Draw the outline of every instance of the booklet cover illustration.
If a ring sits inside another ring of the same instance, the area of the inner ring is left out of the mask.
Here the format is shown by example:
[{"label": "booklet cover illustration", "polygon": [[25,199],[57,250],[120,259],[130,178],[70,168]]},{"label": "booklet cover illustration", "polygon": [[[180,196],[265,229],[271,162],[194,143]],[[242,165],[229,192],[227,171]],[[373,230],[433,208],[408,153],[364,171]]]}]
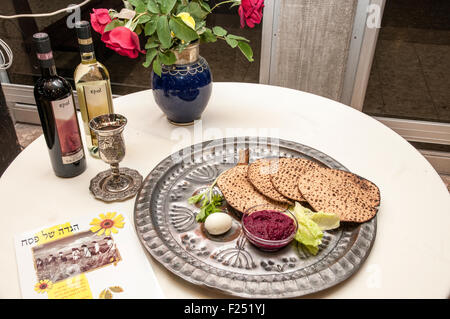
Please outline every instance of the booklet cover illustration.
[{"label": "booklet cover illustration", "polygon": [[132,228],[131,224],[124,215],[116,212],[107,212],[36,230],[15,237],[16,253],[22,294],[23,298],[73,299],[81,299],[146,298],[164,298],[150,264]]}]

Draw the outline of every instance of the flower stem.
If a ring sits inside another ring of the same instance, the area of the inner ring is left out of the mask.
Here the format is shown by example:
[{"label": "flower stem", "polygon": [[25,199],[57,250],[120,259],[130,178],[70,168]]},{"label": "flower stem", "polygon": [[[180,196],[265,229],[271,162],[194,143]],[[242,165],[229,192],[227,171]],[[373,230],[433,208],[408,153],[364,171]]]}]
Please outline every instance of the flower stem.
[{"label": "flower stem", "polygon": [[136,21],[142,16],[148,13],[146,12],[142,12],[144,13],[141,13],[132,18],[131,20]]},{"label": "flower stem", "polygon": [[218,179],[221,175],[220,173],[218,177],[214,180],[209,189],[208,196],[208,201],[211,202],[212,200],[212,198],[213,190],[216,184]]},{"label": "flower stem", "polygon": [[234,0],[226,0],[228,1],[224,1],[217,4],[212,8],[211,9],[209,12],[212,13],[213,10],[217,7],[218,7],[223,4],[228,3],[237,2]]}]

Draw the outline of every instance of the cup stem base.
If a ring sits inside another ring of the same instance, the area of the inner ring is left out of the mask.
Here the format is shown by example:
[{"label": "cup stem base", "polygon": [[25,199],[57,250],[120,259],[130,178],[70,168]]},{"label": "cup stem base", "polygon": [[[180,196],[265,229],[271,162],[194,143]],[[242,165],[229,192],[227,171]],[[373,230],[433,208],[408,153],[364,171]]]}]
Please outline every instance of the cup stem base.
[{"label": "cup stem base", "polygon": [[107,170],[100,173],[91,180],[90,189],[94,196],[98,199],[109,202],[112,201],[120,201],[135,196],[142,184],[143,178],[136,170],[123,167],[119,169],[119,175],[113,175],[111,170]]}]

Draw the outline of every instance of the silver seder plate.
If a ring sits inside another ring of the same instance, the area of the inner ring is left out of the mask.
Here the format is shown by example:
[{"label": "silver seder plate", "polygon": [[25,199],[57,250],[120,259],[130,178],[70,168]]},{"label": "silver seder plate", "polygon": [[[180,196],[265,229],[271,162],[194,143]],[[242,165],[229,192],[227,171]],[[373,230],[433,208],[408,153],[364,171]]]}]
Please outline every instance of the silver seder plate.
[{"label": "silver seder plate", "polygon": [[331,168],[346,170],[341,164],[320,151],[294,142],[272,138],[252,137],[236,137],[209,141],[193,145],[171,155],[159,163],[146,178],[135,202],[134,217],[136,229],[141,242],[151,255],[173,273],[194,284],[216,289],[231,295],[250,298],[281,298],[296,297],[320,291],[340,283],[355,273],[367,257],[372,247],[376,233],[376,217],[363,224],[342,224],[338,229],[325,232],[317,256],[311,255],[294,240],[290,245],[276,252],[263,252],[247,241],[241,233],[239,213],[234,212],[228,207],[229,213],[234,216],[232,229],[223,236],[212,236],[207,234],[201,224],[196,222],[195,217],[200,208],[187,203],[188,198],[210,185],[222,171],[232,167],[238,162],[239,150],[249,149],[250,163],[258,158],[281,157],[303,157],[313,160]]}]

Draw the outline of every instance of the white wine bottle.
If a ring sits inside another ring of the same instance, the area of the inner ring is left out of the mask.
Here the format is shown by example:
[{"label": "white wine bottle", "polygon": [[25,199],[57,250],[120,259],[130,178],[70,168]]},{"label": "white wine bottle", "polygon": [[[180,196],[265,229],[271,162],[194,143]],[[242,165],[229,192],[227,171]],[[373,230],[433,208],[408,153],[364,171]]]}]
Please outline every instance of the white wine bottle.
[{"label": "white wine bottle", "polygon": [[89,153],[94,157],[99,157],[98,150],[98,142],[94,132],[89,129],[89,121],[95,117],[101,115],[114,113],[113,107],[111,87],[109,74],[105,66],[96,60],[91,34],[89,21],[80,21],[75,26],[77,33],[81,57],[81,62],[77,67],[74,74],[74,80],[77,92],[80,109],[86,138],[86,142]]}]

